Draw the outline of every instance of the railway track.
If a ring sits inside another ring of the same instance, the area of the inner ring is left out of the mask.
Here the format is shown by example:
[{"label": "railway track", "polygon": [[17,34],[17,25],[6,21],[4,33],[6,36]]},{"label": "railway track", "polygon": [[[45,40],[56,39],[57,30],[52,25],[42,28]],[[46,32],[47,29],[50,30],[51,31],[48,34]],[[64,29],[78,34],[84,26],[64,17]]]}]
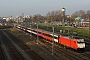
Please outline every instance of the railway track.
[{"label": "railway track", "polygon": [[82,55],[86,56],[86,57],[90,58],[90,53],[82,53]]},{"label": "railway track", "polygon": [[[85,56],[76,52],[72,52],[71,50],[68,50],[58,46],[55,46],[54,49],[54,54],[59,57],[61,57],[61,55],[65,56],[67,59],[68,60],[89,60],[89,57],[87,56]],[[52,49],[52,44],[49,43],[44,41],[39,41],[47,50],[48,48],[51,53],[52,51],[51,52]],[[90,55],[89,54],[89,56],[90,56]]]},{"label": "railway track", "polygon": [[[3,44],[4,44],[10,56],[10,59],[13,60],[24,60],[24,58],[16,48],[6,36],[1,32],[0,33],[3,40]],[[3,57],[5,54],[4,52]],[[5,59],[5,58],[6,57],[2,58]],[[6,60],[8,60],[7,58]],[[3,38],[3,36],[4,36],[4,37]],[[3,52],[2,51],[2,53],[3,53]]]},{"label": "railway track", "polygon": [[1,44],[0,42],[0,60],[6,60],[2,49]]},{"label": "railway track", "polygon": [[17,49],[11,44],[12,45],[7,45],[11,48],[9,48],[10,52],[10,54],[13,60],[24,60],[23,56],[19,53]]},{"label": "railway track", "polygon": [[14,36],[10,34],[12,33],[10,33],[6,31],[6,33],[7,33],[10,38],[11,36],[11,40],[12,38],[14,42],[20,47],[21,47],[22,51],[23,51],[30,57],[34,60],[43,60],[43,58],[41,58],[38,54],[33,51],[28,47],[27,48],[26,44],[22,43],[22,41],[21,41]]},{"label": "railway track", "polygon": [[[1,44],[0,44],[0,60],[43,60],[43,58],[42,58],[37,54],[20,41],[20,40],[17,39],[15,36],[13,36],[10,33],[6,31],[0,31],[0,35],[1,35],[2,41],[4,46],[5,46],[5,49],[8,53],[7,55],[9,55],[9,59],[7,58],[5,59],[5,56],[4,55],[6,55],[4,52],[2,52],[4,50],[1,48]],[[21,47],[19,48],[19,47]],[[26,56],[28,56],[26,57]],[[20,49],[21,48],[21,49]],[[8,57],[8,56],[7,56]],[[27,58],[28,57],[28,58]],[[29,59],[30,58],[30,59]]]}]

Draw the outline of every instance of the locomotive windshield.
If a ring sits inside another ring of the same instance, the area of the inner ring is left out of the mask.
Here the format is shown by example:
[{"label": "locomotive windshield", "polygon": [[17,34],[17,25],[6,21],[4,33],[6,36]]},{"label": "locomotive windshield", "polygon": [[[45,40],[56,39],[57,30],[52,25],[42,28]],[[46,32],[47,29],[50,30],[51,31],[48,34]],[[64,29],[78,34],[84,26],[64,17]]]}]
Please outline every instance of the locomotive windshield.
[{"label": "locomotive windshield", "polygon": [[77,42],[80,43],[85,43],[84,39],[77,39]]}]

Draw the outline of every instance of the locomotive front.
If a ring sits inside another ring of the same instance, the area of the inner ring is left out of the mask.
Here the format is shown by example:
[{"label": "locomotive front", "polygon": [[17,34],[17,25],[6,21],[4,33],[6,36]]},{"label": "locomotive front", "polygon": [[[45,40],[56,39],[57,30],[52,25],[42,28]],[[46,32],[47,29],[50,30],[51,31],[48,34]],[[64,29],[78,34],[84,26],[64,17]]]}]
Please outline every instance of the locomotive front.
[{"label": "locomotive front", "polygon": [[77,39],[78,50],[82,50],[85,49],[85,43],[84,39]]}]

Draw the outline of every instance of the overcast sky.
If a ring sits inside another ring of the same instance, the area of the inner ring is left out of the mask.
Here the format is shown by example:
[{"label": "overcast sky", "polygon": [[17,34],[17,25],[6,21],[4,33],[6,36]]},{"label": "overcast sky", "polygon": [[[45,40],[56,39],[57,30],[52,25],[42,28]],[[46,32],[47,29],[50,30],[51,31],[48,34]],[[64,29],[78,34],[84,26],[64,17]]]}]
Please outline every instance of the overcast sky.
[{"label": "overcast sky", "polygon": [[3,16],[11,16],[11,15],[15,17],[16,16],[21,14],[24,13],[24,15],[33,15],[38,14],[45,15],[49,12],[53,11],[53,10],[57,11],[55,10],[61,10],[63,7],[66,8],[66,14],[71,14],[75,12],[76,11],[83,10],[88,11],[86,10],[90,10],[90,0],[0,0],[0,14],[1,18]]}]

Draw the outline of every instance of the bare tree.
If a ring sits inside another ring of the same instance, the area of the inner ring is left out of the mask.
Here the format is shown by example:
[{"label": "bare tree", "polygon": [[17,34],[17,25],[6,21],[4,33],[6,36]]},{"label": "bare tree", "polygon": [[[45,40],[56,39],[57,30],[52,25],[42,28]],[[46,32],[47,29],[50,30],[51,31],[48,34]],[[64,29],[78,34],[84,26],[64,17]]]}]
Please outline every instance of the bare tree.
[{"label": "bare tree", "polygon": [[81,10],[79,11],[80,17],[85,18],[85,11],[83,10]]},{"label": "bare tree", "polygon": [[51,20],[51,13],[49,11],[46,15],[46,19],[49,20]]},{"label": "bare tree", "polygon": [[87,10],[86,13],[88,15],[90,15],[90,10]]}]

